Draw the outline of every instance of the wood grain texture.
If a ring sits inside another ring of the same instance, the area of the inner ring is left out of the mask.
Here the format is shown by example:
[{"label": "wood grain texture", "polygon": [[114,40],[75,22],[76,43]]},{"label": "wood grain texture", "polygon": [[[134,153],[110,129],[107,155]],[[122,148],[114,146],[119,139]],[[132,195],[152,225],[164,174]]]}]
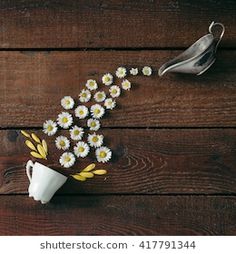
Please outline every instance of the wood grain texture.
[{"label": "wood grain texture", "polygon": [[[236,129],[227,129],[167,130],[108,129],[101,131],[105,137],[105,144],[112,148],[113,154],[112,162],[104,165],[98,164],[97,168],[104,167],[108,170],[108,175],[98,177],[83,183],[70,179],[67,182],[60,191],[60,193],[69,193],[80,194],[95,193],[105,194],[130,193],[163,194],[178,193],[182,194],[193,193],[215,194],[236,193],[236,160],[235,156],[236,148]],[[25,173],[24,166],[29,157],[29,151],[24,145],[24,139],[19,135],[19,131],[10,130],[8,131],[0,131],[0,194],[12,193],[26,193],[28,186],[28,180]],[[87,159],[81,159],[77,165],[70,170],[59,170],[64,174],[68,175],[79,171],[87,165],[95,160],[94,155],[94,151],[92,151]],[[52,167],[58,166],[57,162],[61,153],[56,149],[52,138],[49,143],[50,153],[49,160],[43,163]],[[67,134],[63,131],[63,135]]]},{"label": "wood grain texture", "polygon": [[44,206],[25,196],[0,196],[0,234],[3,235],[232,235],[236,234],[236,198],[234,197],[181,196],[131,196],[81,196],[67,197],[65,196],[55,197],[50,204]]},{"label": "wood grain texture", "polygon": [[183,0],[133,1],[108,1],[86,0],[79,1],[75,0],[59,1],[22,0],[18,1],[8,0],[3,0],[0,4],[0,25],[1,29],[0,42],[0,48],[67,48],[88,47],[92,48],[115,47],[185,47],[190,45],[200,37],[207,33],[208,26],[213,21],[218,21],[224,23],[226,27],[226,33],[223,41],[222,46],[227,47],[235,47],[236,37],[236,20],[235,16],[236,8],[236,3],[232,0],[227,0],[223,1],[219,0],[201,0],[196,2]]},{"label": "wood grain texture", "polygon": [[[236,77],[235,64],[236,51],[229,51],[225,50],[219,53],[217,62],[207,73],[202,76],[179,75],[169,74],[160,79],[156,72],[158,67],[164,62],[180,53],[180,51],[140,51],[134,52],[130,51],[60,52],[1,52],[0,63],[0,127],[34,127],[41,126],[46,119],[55,119],[57,115],[62,109],[60,105],[60,99],[65,95],[71,95],[76,99],[87,79],[92,78],[97,79],[101,84],[101,78],[104,73],[110,72],[114,73],[118,65],[125,65],[128,69],[137,65],[140,69],[145,65],[153,66],[154,74],[150,77],[138,76],[129,78],[134,85],[130,92],[123,92],[122,96],[117,100],[118,107],[110,113],[106,115],[102,123],[103,127],[184,127],[209,127],[220,126],[236,127],[236,90],[235,81]],[[115,80],[116,84],[120,84],[120,80]],[[105,87],[100,84],[101,89]]]}]

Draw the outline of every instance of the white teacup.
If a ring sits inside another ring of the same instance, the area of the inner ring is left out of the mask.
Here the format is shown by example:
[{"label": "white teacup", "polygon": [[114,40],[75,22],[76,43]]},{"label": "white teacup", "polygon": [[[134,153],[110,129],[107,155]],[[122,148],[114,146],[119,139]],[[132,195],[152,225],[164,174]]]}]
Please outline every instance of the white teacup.
[{"label": "white teacup", "polygon": [[[26,172],[29,179],[30,183],[28,190],[29,194],[29,197],[33,197],[35,201],[41,201],[42,204],[45,204],[49,202],[57,190],[66,182],[67,178],[67,177],[55,171],[48,167],[47,167],[40,163],[36,162],[34,163],[30,160],[29,160],[26,165]],[[31,174],[31,169],[32,171],[32,177]]]}]

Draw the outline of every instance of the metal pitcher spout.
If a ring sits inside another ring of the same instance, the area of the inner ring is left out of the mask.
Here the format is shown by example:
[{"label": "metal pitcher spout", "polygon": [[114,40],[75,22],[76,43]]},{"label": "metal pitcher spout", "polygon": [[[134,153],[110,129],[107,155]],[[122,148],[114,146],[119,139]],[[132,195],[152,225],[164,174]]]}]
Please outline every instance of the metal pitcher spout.
[{"label": "metal pitcher spout", "polygon": [[[159,69],[158,73],[160,77],[161,76],[168,72],[185,73],[195,74],[196,75],[200,75],[210,68],[215,61],[217,48],[225,32],[225,28],[223,24],[216,22],[212,22],[209,27],[209,33],[205,35],[198,40],[186,50],[178,56],[162,65]],[[220,34],[213,32],[213,28],[218,26],[222,29]]]}]

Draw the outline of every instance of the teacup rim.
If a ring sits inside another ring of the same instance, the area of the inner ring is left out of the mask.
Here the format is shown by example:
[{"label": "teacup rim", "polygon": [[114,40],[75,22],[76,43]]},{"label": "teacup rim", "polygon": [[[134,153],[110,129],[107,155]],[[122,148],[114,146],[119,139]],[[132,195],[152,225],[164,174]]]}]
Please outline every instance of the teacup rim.
[{"label": "teacup rim", "polygon": [[52,168],[45,165],[37,161],[33,164],[37,165],[36,164],[42,165],[41,166],[45,167],[50,170],[53,171],[53,172],[58,174],[66,178],[68,178],[68,177],[59,172],[54,169],[52,169]]}]

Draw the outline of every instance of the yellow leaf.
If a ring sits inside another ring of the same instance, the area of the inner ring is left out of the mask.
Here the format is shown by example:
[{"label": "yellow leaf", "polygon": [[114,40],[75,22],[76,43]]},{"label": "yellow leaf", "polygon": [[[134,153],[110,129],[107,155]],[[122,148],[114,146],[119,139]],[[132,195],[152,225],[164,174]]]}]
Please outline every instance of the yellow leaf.
[{"label": "yellow leaf", "polygon": [[41,159],[44,158],[39,154],[37,152],[33,152],[33,151],[30,153],[33,157]]},{"label": "yellow leaf", "polygon": [[79,175],[86,178],[91,178],[95,175],[91,172],[80,172]]},{"label": "yellow leaf", "polygon": [[37,147],[37,149],[40,155],[45,159],[46,159],[46,154],[44,150],[42,145],[38,144]]},{"label": "yellow leaf", "polygon": [[94,174],[99,175],[103,175],[107,173],[107,171],[103,169],[100,169],[93,171]]},{"label": "yellow leaf", "polygon": [[32,150],[37,151],[34,145],[30,140],[26,140],[25,142],[26,146]]},{"label": "yellow leaf", "polygon": [[47,156],[48,152],[48,148],[47,144],[45,140],[42,140],[42,145]]},{"label": "yellow leaf", "polygon": [[35,135],[37,134],[32,133],[31,136],[35,142],[36,141],[37,143],[41,143],[40,139]]},{"label": "yellow leaf", "polygon": [[88,172],[95,168],[96,165],[94,163],[89,165],[81,171],[85,172]]},{"label": "yellow leaf", "polygon": [[21,134],[28,138],[30,138],[30,133],[29,135],[26,131],[22,130],[21,129]]},{"label": "yellow leaf", "polygon": [[78,175],[72,175],[72,177],[76,180],[80,181],[84,181],[87,179],[85,177]]}]

